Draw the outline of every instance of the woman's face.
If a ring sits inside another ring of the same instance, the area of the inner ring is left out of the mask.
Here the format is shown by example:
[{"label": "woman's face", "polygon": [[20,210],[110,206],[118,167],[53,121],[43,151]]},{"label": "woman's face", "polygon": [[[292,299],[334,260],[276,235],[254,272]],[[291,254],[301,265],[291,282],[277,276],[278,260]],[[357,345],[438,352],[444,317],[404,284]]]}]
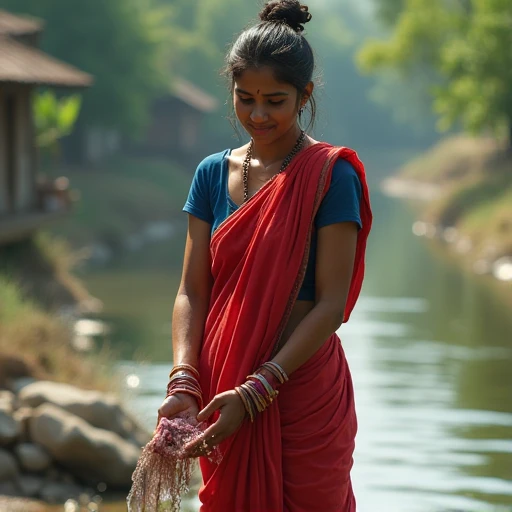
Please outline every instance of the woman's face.
[{"label": "woman's face", "polygon": [[258,69],[252,68],[245,70],[234,82],[234,89],[233,93],[235,113],[239,121],[252,138],[266,144],[271,143],[280,138],[291,130],[294,130],[297,124],[297,113],[302,104],[298,102],[298,90],[290,84],[277,81],[271,67],[263,67]]}]

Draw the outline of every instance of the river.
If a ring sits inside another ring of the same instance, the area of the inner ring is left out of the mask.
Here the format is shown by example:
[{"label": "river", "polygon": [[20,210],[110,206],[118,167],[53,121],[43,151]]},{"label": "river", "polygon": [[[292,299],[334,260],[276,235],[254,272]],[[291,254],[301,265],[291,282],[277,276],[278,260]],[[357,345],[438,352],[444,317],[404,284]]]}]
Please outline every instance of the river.
[{"label": "river", "polygon": [[[351,368],[355,388],[359,425],[353,477],[359,512],[463,512],[512,511],[512,317],[485,282],[462,271],[451,262],[439,257],[426,242],[412,234],[413,214],[402,202],[384,196],[372,183],[372,198],[375,221],[368,248],[366,279],[361,297],[350,321],[339,330]],[[124,400],[148,428],[154,428],[156,413],[165,389],[171,356],[170,341],[170,318],[180,270],[179,254],[183,240],[179,234],[175,240],[150,247],[112,268],[89,273],[85,278],[89,290],[106,303],[103,318],[112,326],[111,343],[119,352],[119,369],[124,378]],[[190,511],[197,506],[189,502]]]}]

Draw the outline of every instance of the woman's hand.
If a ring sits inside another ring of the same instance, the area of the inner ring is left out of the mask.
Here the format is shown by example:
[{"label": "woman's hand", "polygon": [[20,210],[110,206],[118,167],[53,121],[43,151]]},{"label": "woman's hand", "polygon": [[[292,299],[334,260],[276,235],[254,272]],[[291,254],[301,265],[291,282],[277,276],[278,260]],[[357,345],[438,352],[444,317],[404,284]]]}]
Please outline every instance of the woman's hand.
[{"label": "woman's hand", "polygon": [[184,393],[177,393],[165,398],[158,411],[157,428],[162,416],[171,419],[178,416],[189,418],[191,422],[195,423],[199,410],[199,407],[196,399],[191,395]]},{"label": "woman's hand", "polygon": [[215,396],[213,400],[197,415],[197,421],[200,422],[207,420],[215,411],[219,410],[219,417],[215,423],[205,430],[202,437],[188,444],[185,448],[186,452],[189,457],[196,457],[208,454],[214,446],[219,444],[237,431],[240,427],[246,415],[246,411],[243,403],[239,395],[235,390],[227,391]]}]

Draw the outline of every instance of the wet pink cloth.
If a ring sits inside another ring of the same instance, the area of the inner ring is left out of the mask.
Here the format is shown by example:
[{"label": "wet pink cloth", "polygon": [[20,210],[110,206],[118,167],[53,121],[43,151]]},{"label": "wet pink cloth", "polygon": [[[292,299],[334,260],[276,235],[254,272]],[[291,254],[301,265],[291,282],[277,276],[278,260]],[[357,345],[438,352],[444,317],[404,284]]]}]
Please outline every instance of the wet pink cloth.
[{"label": "wet pink cloth", "polygon": [[[143,450],[132,477],[132,486],[127,499],[128,512],[179,512],[182,496],[188,491],[195,460],[187,457],[185,447],[189,442],[201,438],[206,427],[205,423],[197,424],[195,418],[178,417],[171,419],[163,417],[160,421],[153,437]],[[210,453],[210,460],[216,464],[220,463],[221,457],[217,447]]]},{"label": "wet pink cloth", "polygon": [[[337,158],[344,158],[352,164],[359,176],[363,190],[360,209],[363,226],[358,235],[355,264],[344,317],[347,321],[359,295],[364,275],[364,254],[372,217],[364,168],[353,150],[319,143],[304,149],[286,169],[221,224],[212,237],[211,246],[213,286],[209,312],[207,317],[199,367],[201,384],[206,404],[216,395],[243,383],[249,374],[270,358],[288,320],[305,273],[314,216],[329,186],[332,168]],[[283,385],[278,399],[252,423],[245,421],[237,433],[221,444],[222,461],[219,465],[202,458],[200,462],[204,482],[199,494],[202,512],[354,512],[355,503],[350,480],[355,433],[357,428],[350,372],[338,337],[334,333],[316,354]]]}]

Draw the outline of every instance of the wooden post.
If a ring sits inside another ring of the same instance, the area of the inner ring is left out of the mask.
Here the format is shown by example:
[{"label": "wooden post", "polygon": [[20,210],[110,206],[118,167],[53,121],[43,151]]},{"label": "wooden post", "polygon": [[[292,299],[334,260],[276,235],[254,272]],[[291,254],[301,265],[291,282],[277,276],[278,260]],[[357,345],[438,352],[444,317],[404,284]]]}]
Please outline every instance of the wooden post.
[{"label": "wooden post", "polygon": [[15,212],[29,212],[35,210],[36,192],[33,144],[35,145],[32,122],[31,99],[31,92],[29,87],[20,87],[16,95],[16,149],[17,157]]},{"label": "wooden post", "polygon": [[5,92],[0,86],[0,216],[8,213],[9,209],[8,186],[7,137],[7,126],[5,98]]}]

